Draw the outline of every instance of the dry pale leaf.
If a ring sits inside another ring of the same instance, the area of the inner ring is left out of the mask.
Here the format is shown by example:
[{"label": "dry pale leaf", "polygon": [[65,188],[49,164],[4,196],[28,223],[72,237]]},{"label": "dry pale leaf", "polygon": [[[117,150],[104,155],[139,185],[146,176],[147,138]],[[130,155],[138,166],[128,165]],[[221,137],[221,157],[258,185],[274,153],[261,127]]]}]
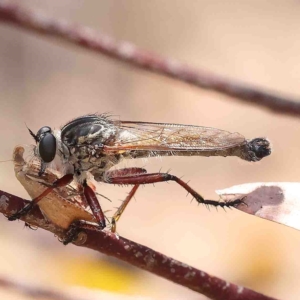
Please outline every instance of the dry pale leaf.
[{"label": "dry pale leaf", "polygon": [[244,202],[236,206],[238,210],[272,221],[289,226],[296,229],[300,230],[300,183],[296,182],[271,182],[267,183],[249,183],[235,186],[221,190],[217,190],[216,192],[225,202],[237,199],[242,199]]}]

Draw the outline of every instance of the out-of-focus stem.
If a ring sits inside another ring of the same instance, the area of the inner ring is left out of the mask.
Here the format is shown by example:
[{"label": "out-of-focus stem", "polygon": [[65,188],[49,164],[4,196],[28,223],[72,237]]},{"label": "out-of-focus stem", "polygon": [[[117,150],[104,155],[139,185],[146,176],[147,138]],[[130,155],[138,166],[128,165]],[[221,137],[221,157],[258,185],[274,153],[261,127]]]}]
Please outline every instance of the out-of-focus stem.
[{"label": "out-of-focus stem", "polygon": [[103,34],[85,26],[81,26],[62,20],[52,18],[40,12],[19,6],[19,5],[0,0],[0,21],[7,24],[11,24],[23,29],[46,36],[49,36],[60,39],[71,44],[80,46],[100,54],[108,56],[117,60],[126,62],[131,65],[181,81],[186,82],[194,86],[212,90],[228,95],[242,101],[263,107],[278,113],[296,115],[300,115],[300,102],[293,99],[275,94],[258,88],[249,86],[243,83],[230,79],[202,70],[193,68],[174,59],[163,57],[157,54],[139,49],[131,43],[124,41],[117,41],[110,36]]}]

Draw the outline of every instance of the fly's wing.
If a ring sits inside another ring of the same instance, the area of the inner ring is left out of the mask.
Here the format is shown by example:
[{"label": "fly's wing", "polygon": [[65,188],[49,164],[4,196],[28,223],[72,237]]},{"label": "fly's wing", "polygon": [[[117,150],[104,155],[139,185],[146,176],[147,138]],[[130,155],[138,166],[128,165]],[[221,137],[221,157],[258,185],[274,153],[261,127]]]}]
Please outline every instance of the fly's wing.
[{"label": "fly's wing", "polygon": [[198,126],[173,124],[159,123],[131,122],[132,121],[115,121],[115,126],[120,129],[115,141],[114,146],[105,146],[105,152],[118,152],[134,150],[135,151],[153,151],[157,152],[172,151],[178,151],[182,152],[187,151],[210,151],[223,150],[234,147],[240,146],[246,142],[245,137],[238,133],[232,133],[222,130],[214,128]]}]

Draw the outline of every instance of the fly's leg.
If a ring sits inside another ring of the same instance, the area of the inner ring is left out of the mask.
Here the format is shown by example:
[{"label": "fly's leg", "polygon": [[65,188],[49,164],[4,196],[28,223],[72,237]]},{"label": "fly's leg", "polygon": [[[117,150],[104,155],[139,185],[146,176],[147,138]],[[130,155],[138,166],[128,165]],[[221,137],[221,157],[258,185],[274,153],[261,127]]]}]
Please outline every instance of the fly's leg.
[{"label": "fly's leg", "polygon": [[66,245],[76,240],[80,231],[85,229],[102,230],[106,227],[105,217],[101,207],[95,193],[92,188],[88,185],[86,181],[85,180],[83,184],[84,194],[86,199],[99,226],[88,224],[84,221],[77,220],[71,223],[71,224],[67,230],[62,240],[62,244]]},{"label": "fly's leg", "polygon": [[174,181],[180,185],[194,197],[198,203],[215,206],[225,207],[229,207],[234,206],[241,203],[242,201],[238,199],[230,202],[221,202],[214,200],[206,200],[186,183],[177,177],[168,173],[150,173],[148,174],[140,174],[123,177],[121,176],[113,177],[109,179],[108,183],[115,184],[131,184],[135,185],[155,183],[162,182],[170,181]]},{"label": "fly's leg", "polygon": [[75,241],[78,237],[78,235],[82,230],[89,229],[97,231],[102,231],[102,229],[97,226],[90,224],[88,224],[84,221],[75,221],[70,225],[61,241],[64,245],[66,245],[70,243]]},{"label": "fly's leg", "polygon": [[105,228],[106,226],[105,217],[101,207],[95,193],[91,187],[89,186],[88,185],[86,181],[84,181],[83,186],[84,190],[84,194],[88,204],[89,205],[96,220],[101,230]]},{"label": "fly's leg", "polygon": [[111,178],[118,177],[128,177],[135,176],[148,173],[147,172],[147,170],[143,168],[133,167],[131,168],[125,168],[109,171],[108,170],[105,174],[105,177],[108,178],[105,182],[109,183]]},{"label": "fly's leg", "polygon": [[134,186],[131,190],[126,198],[118,208],[114,215],[113,215],[111,223],[111,231],[115,233],[116,231],[116,223],[120,218],[125,209],[132,198],[136,192],[139,186],[138,184],[136,185],[134,185]]},{"label": "fly's leg", "polygon": [[66,245],[76,240],[80,231],[80,226],[83,225],[81,221],[73,221],[75,222],[71,223],[65,234],[61,240],[59,239],[64,245]]},{"label": "fly's leg", "polygon": [[53,183],[51,187],[49,187],[42,193],[37,197],[33,199],[30,203],[26,204],[22,209],[8,217],[8,221],[13,221],[19,219],[23,216],[30,212],[33,207],[38,204],[38,202],[48,195],[51,192],[56,188],[63,187],[71,183],[73,179],[73,174],[68,174],[58,179]]},{"label": "fly's leg", "polygon": [[[129,177],[136,176],[147,173],[146,169],[140,168],[123,168],[125,169],[120,169],[106,172],[105,177],[109,179],[105,182],[111,183],[112,178],[116,178],[120,177],[125,178]],[[132,199],[136,192],[140,184],[136,184],[129,193],[128,195],[121,205],[120,205],[115,213],[112,218],[111,225],[111,230],[112,232],[116,232],[116,223],[120,218],[130,201]]]}]

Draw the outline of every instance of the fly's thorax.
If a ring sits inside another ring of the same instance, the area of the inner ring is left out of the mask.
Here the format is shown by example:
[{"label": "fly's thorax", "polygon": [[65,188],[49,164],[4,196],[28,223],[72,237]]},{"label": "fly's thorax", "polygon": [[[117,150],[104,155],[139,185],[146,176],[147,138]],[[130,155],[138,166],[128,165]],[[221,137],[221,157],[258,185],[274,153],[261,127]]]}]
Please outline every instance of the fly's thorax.
[{"label": "fly's thorax", "polygon": [[98,143],[92,143],[94,144],[83,145],[79,145],[69,146],[68,148],[70,153],[70,157],[69,160],[73,163],[75,163],[79,161],[84,162],[93,162],[99,160],[100,160],[104,157],[103,150],[103,145]]},{"label": "fly's thorax", "polygon": [[123,155],[118,155],[112,155],[103,157],[101,161],[101,164],[95,165],[95,167],[88,171],[94,176],[95,181],[100,182],[102,182],[106,180],[105,175],[106,171],[107,171],[119,163],[124,159]]},{"label": "fly's thorax", "polygon": [[[123,158],[123,156],[118,154],[119,155],[102,155],[101,157],[89,156],[88,158],[84,159],[77,160],[73,165],[74,167],[74,177],[75,175],[77,181],[82,183],[84,180],[88,179],[89,175],[88,173],[92,174],[93,175],[95,180],[98,181],[103,181],[103,174],[108,170],[120,162]],[[71,159],[72,161],[72,157],[71,155]],[[74,162],[74,157],[73,160]]]},{"label": "fly's thorax", "polygon": [[95,145],[112,145],[115,141],[116,136],[118,132],[118,128],[107,117],[103,115],[89,115],[80,117],[70,122],[64,126],[61,130],[61,141],[68,147],[76,146]]}]

